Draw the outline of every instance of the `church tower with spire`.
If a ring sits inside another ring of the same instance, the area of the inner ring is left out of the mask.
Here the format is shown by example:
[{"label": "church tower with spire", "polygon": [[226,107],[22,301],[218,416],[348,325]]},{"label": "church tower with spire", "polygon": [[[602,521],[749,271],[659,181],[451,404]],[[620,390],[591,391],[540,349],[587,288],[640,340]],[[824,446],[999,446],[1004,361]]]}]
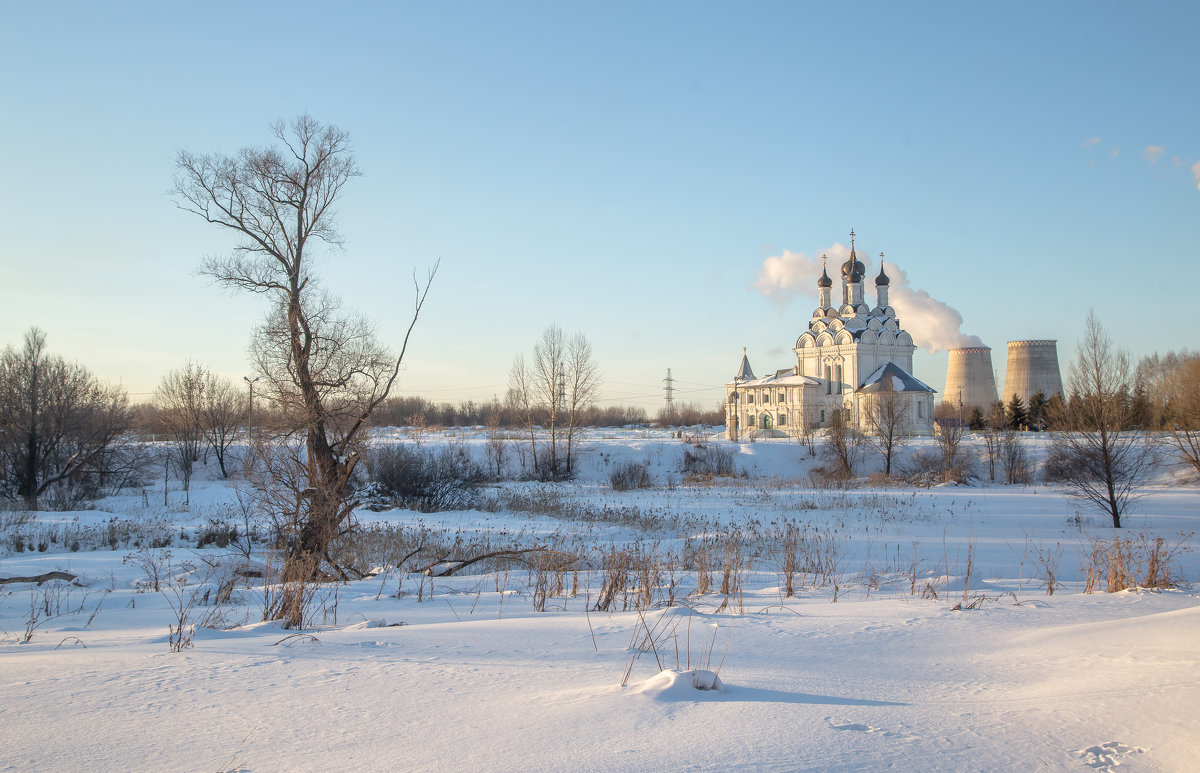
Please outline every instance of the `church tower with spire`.
[{"label": "church tower with spire", "polygon": [[878,274],[874,281],[877,304],[872,308],[865,297],[866,264],[858,257],[852,229],[850,257],[841,265],[842,304],[835,308],[831,302],[832,282],[823,256],[822,275],[817,279],[818,301],[805,331],[797,338],[793,349],[797,364],[766,377],[754,378],[745,352],[735,381],[727,385],[727,434],[730,439],[743,438],[747,429],[765,435],[799,435],[804,425],[826,428],[837,415],[864,429],[870,424],[868,413],[879,400],[900,400],[908,412],[911,432],[932,432],[933,389],[912,376],[915,344],[889,303],[890,279],[885,271],[882,252]]}]

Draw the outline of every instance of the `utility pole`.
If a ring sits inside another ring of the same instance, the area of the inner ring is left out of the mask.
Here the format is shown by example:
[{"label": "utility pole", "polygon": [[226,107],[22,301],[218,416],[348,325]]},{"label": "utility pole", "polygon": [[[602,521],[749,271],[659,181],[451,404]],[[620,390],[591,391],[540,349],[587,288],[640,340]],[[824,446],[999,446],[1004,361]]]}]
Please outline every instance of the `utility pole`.
[{"label": "utility pole", "polygon": [[253,449],[253,406],[254,384],[261,379],[257,376],[251,380],[248,376],[244,376],[243,380],[247,382],[249,386],[249,404],[247,426],[248,424],[249,444]]}]

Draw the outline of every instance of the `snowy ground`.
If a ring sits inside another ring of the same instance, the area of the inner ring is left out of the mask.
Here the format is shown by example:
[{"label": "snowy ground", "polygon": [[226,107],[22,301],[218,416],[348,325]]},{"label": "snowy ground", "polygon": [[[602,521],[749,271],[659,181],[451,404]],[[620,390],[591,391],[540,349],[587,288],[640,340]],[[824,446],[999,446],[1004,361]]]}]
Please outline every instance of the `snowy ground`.
[{"label": "snowy ground", "polygon": [[[361,513],[365,526],[400,525],[447,537],[557,545],[594,555],[629,544],[665,557],[708,542],[716,553],[711,592],[695,596],[696,572],[676,571],[675,605],[666,607],[668,572],[646,610],[591,611],[604,578],[597,569],[567,575],[565,592],[534,612],[536,577],[521,567],[426,582],[395,572],[317,592],[313,626],[300,633],[261,621],[262,588],[248,579],[225,606],[197,605],[190,619],[219,615],[220,628],[197,628],[193,648],[174,654],[167,645],[172,603],[213,563],[223,572],[246,561],[234,547],[194,549],[196,533],[236,497],[231,484],[201,477],[186,508],[173,480],[166,509],[161,488],[104,501],[100,510],[27,516],[5,512],[0,578],[66,570],[80,581],[0,585],[0,770],[801,770],[1196,769],[1200,749],[1194,720],[1200,710],[1200,603],[1190,583],[1200,576],[1200,560],[1185,539],[1170,571],[1187,582],[1178,590],[1082,593],[1092,541],[1113,539],[1102,518],[1050,485],[813,490],[806,472],[815,463],[797,443],[763,442],[739,446],[737,464],[747,477],[702,484],[685,482],[677,469],[681,443],[662,435],[624,431],[588,439],[579,480],[566,485],[506,484],[503,491],[540,504],[536,514],[508,509],[425,514],[403,511]],[[1177,544],[1200,523],[1200,490],[1167,467],[1127,520],[1126,537]],[[788,523],[835,546],[834,583],[807,574],[795,597],[783,597],[779,558],[769,537]],[[749,546],[740,594],[720,594],[722,535],[738,533]],[[604,483],[612,463],[647,460],[657,480],[652,490],[615,493]],[[719,670],[719,690],[696,690],[680,670]],[[160,593],[151,591],[138,560],[155,557],[165,568]],[[44,552],[12,549],[13,534],[55,536]],[[149,534],[171,547],[139,551],[130,541]],[[1057,591],[1047,596],[1045,565],[1057,556]],[[198,568],[184,588],[169,582],[186,562]]]}]

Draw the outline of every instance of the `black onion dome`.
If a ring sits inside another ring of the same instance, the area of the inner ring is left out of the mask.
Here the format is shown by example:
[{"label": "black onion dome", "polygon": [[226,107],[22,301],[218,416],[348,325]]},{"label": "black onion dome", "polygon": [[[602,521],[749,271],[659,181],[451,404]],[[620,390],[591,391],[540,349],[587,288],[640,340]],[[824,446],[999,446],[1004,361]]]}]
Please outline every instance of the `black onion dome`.
[{"label": "black onion dome", "polygon": [[826,270],[823,268],[822,274],[817,283],[819,288],[831,288],[833,283]]},{"label": "black onion dome", "polygon": [[860,282],[865,272],[865,266],[863,262],[857,259],[856,253],[853,249],[850,257],[842,266],[841,271],[842,277],[849,277],[851,282]]},{"label": "black onion dome", "polygon": [[876,286],[886,286],[890,285],[890,279],[884,271],[882,263],[881,264],[880,272],[875,281]]}]

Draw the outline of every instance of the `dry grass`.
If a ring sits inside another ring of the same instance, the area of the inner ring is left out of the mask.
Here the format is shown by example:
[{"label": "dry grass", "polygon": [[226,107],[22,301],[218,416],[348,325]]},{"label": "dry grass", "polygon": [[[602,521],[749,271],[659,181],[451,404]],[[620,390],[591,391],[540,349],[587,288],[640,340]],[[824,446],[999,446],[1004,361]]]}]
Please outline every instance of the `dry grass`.
[{"label": "dry grass", "polygon": [[1135,536],[1115,536],[1110,540],[1091,538],[1090,550],[1084,557],[1085,592],[1090,593],[1097,591],[1114,592],[1135,588],[1143,588],[1157,590],[1177,587],[1182,580],[1172,569],[1172,563],[1179,554],[1189,549],[1187,543],[1194,534],[1181,532],[1173,545],[1162,536],[1152,537],[1140,532]]}]

